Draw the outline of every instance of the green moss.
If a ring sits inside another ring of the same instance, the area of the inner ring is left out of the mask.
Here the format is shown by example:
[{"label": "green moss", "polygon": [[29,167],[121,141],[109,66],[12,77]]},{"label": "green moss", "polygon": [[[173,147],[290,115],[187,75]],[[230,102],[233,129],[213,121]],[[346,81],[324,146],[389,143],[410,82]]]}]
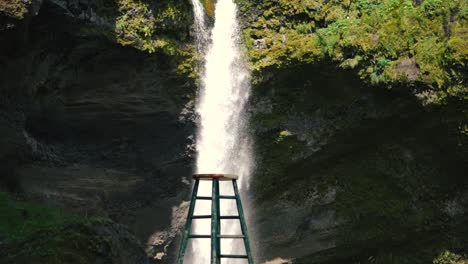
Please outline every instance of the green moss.
[{"label": "green moss", "polygon": [[18,20],[23,19],[27,12],[31,3],[31,0],[0,0],[0,15],[4,15]]},{"label": "green moss", "polygon": [[[315,63],[325,60],[332,60],[344,68],[355,68],[362,79],[375,85],[382,85],[389,88],[402,84],[420,84],[440,99],[422,102],[426,104],[441,104],[451,97],[465,98],[467,91],[466,63],[468,59],[467,38],[468,3],[463,0],[450,1],[428,0],[416,7],[411,0],[387,0],[381,1],[369,0],[336,2],[323,0],[313,1],[288,0],[255,2],[239,1],[247,17],[251,10],[259,10],[263,12],[254,23],[244,30],[244,34],[254,70],[260,72],[273,68],[284,68],[300,63]],[[415,75],[409,80],[407,75],[395,70],[396,63],[404,58],[416,59],[412,71]],[[265,39],[268,48],[259,48],[253,45],[255,39]],[[458,87],[457,93],[449,92],[454,86]]]},{"label": "green moss", "polygon": [[295,26],[295,27],[298,32],[299,33],[304,34],[308,34],[312,33],[313,25],[312,23],[302,23]]},{"label": "green moss", "polygon": [[468,259],[467,259],[460,255],[458,255],[449,251],[443,251],[433,262],[433,264],[464,264],[468,263]]},{"label": "green moss", "polygon": [[60,209],[51,208],[33,203],[23,202],[16,201],[8,197],[9,196],[5,193],[0,192],[0,232],[1,236],[11,242],[23,241],[31,238],[33,234],[40,231],[53,230],[62,228],[67,225],[78,223],[85,223],[87,220],[79,216],[67,213]]},{"label": "green moss", "polygon": [[468,20],[465,19],[464,21],[458,21],[453,25],[452,30],[452,34],[448,42],[448,48],[452,50],[450,53],[454,62],[463,65],[465,65],[468,60],[468,45],[466,45],[468,38]]},{"label": "green moss", "polygon": [[129,46],[150,53],[158,52],[167,55],[167,57],[177,68],[179,73],[187,75],[194,78],[198,74],[196,73],[195,60],[196,54],[192,43],[187,43],[189,40],[189,30],[190,26],[193,22],[193,17],[191,7],[188,1],[180,0],[159,1],[143,0],[120,0],[114,1],[102,0],[96,2],[96,11],[98,16],[107,20],[108,24],[114,24],[116,27],[109,27],[105,25],[107,24],[90,26],[85,24],[81,29],[82,35],[100,35],[105,37],[124,46]]},{"label": "green moss", "polygon": [[170,55],[176,55],[180,49],[177,40],[184,37],[178,31],[182,25],[188,25],[188,20],[190,16],[186,7],[179,3],[172,1],[161,3],[157,6],[153,6],[153,1],[118,0],[117,2],[116,29],[116,39],[120,44],[132,46],[150,52],[161,51]]},{"label": "green moss", "polygon": [[206,14],[211,17],[214,17],[215,13],[215,0],[202,0],[202,3],[205,9]]},{"label": "green moss", "polygon": [[111,220],[103,218],[87,218],[58,209],[31,202],[18,201],[11,198],[5,193],[0,192],[0,237],[3,247],[0,253],[0,263],[5,264],[25,264],[36,263],[59,264],[63,263],[78,264],[84,264],[99,260],[106,264],[113,257],[112,248],[112,232],[119,232],[118,228]]},{"label": "green moss", "polygon": [[[120,246],[115,244],[111,233],[106,233],[106,230],[112,230],[114,225],[110,222],[93,222],[88,224],[76,223],[68,225],[60,229],[56,229],[45,232],[37,232],[35,236],[24,242],[7,245],[4,250],[0,259],[0,263],[5,264],[28,264],[32,263],[39,264],[60,264],[64,263],[71,264],[84,264],[97,262],[102,263],[113,263],[116,255],[115,246]],[[133,250],[133,248],[126,248],[126,250]],[[100,230],[105,232],[98,232]]]}]

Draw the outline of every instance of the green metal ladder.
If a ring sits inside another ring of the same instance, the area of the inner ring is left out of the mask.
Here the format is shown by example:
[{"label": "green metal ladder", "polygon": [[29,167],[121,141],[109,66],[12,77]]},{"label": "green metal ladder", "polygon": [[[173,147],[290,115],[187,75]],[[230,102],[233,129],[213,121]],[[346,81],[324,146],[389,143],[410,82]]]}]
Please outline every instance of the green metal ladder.
[{"label": "green metal ladder", "polygon": [[[223,174],[197,174],[192,177],[196,180],[193,189],[191,201],[185,228],[183,235],[182,242],[177,263],[179,264],[183,264],[184,259],[189,239],[211,239],[211,264],[220,264],[222,259],[247,259],[249,264],[254,264],[248,236],[247,227],[237,184],[238,177],[235,175]],[[221,239],[243,239],[246,255],[232,255],[222,254],[221,249]],[[242,235],[221,235],[221,220],[226,220],[229,219],[240,220]],[[211,235],[191,234],[192,222],[195,219],[211,219]],[[220,216],[220,199],[229,199],[236,201],[238,216]],[[195,204],[197,200],[211,200],[211,215],[194,215]],[[212,180],[212,197],[198,196],[198,189],[200,180]],[[234,196],[220,195],[219,181],[232,181],[234,192]]]}]

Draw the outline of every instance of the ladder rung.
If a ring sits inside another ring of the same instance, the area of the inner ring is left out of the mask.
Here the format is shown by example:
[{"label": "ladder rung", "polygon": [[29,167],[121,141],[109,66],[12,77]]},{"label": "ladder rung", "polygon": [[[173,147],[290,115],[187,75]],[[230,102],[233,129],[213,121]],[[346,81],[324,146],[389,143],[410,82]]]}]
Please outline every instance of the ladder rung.
[{"label": "ladder rung", "polygon": [[240,219],[240,216],[220,216],[220,219]]},{"label": "ladder rung", "polygon": [[198,238],[211,238],[211,235],[202,235],[193,234],[189,235],[189,238],[197,239]]},{"label": "ladder rung", "polygon": [[201,200],[212,200],[212,197],[208,196],[197,196],[196,199]]},{"label": "ladder rung", "polygon": [[217,237],[224,239],[243,239],[246,237],[243,235],[220,235]]},{"label": "ladder rung", "polygon": [[195,219],[209,219],[213,216],[209,215],[194,215],[190,218]]},{"label": "ladder rung", "polygon": [[220,255],[220,258],[229,258],[244,259],[248,259],[248,256],[246,255]]},{"label": "ladder rung", "polygon": [[236,196],[232,196],[220,195],[219,198],[222,199],[236,199]]}]

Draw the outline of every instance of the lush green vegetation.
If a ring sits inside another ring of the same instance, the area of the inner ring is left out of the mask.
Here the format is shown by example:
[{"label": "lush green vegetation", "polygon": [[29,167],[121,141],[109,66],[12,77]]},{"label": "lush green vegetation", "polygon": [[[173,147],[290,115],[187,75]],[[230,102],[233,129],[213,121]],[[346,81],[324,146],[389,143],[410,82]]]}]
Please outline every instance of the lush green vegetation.
[{"label": "lush green vegetation", "polygon": [[281,68],[300,63],[314,63],[328,59],[333,61],[342,68],[356,70],[361,78],[375,85],[382,85],[390,87],[400,84],[423,84],[424,89],[414,91],[425,104],[438,104],[446,102],[447,97],[466,99],[468,95],[468,90],[466,64],[468,60],[468,2],[464,0],[447,1],[437,0],[426,0],[419,4],[409,0],[399,0],[319,1],[286,0],[257,2],[241,0],[246,19],[254,15],[251,10],[263,12],[254,22],[246,28],[244,34],[254,69],[260,71],[269,68]]},{"label": "lush green vegetation", "polygon": [[5,193],[0,192],[0,237],[11,242],[17,242],[26,240],[30,238],[39,231],[50,231],[60,229],[68,225],[88,222],[86,219],[76,215],[64,212],[63,210],[55,208],[51,208],[38,204],[27,202],[16,201],[8,197],[9,196]]},{"label": "lush green vegetation", "polygon": [[203,5],[204,5],[205,10],[208,16],[212,17],[214,16],[215,6],[215,0],[201,0]]},{"label": "lush green vegetation", "polygon": [[[97,32],[124,46],[130,46],[146,52],[152,53],[157,52],[165,54],[174,61],[177,66],[178,71],[185,74],[194,76],[196,74],[194,68],[196,56],[194,46],[188,43],[190,27],[193,22],[193,17],[190,5],[188,1],[176,0],[165,1],[135,0],[119,0],[115,1],[107,0],[97,1],[97,14],[116,27],[109,28],[104,26],[95,25],[92,29],[85,25],[82,31],[91,32]],[[210,6],[209,1],[205,1],[207,6]]]},{"label": "lush green vegetation", "polygon": [[[0,192],[0,241],[3,247],[0,258],[0,263],[4,264],[23,263],[42,263],[59,264],[63,263],[84,264],[103,259],[109,259],[113,257],[112,249],[119,237],[113,237],[113,232],[119,232],[118,227],[108,219],[100,218],[86,218],[57,208],[53,208],[31,202],[17,201],[11,198],[6,193]],[[136,249],[132,247],[129,251]]]},{"label": "lush green vegetation", "polygon": [[468,259],[460,255],[453,253],[449,251],[444,251],[444,252],[440,254],[440,256],[433,261],[433,264],[466,264],[468,263]]},{"label": "lush green vegetation", "polygon": [[41,232],[27,241],[11,245],[7,245],[6,250],[3,251],[0,260],[0,264],[61,264],[65,263],[72,264],[86,264],[101,261],[100,263],[114,263],[108,260],[105,262],[101,260],[111,254],[112,246],[110,243],[110,239],[97,235],[89,225],[75,225],[69,226],[60,230],[52,230],[48,232]]},{"label": "lush green vegetation", "polygon": [[117,41],[123,45],[130,45],[146,51],[153,52],[157,50],[161,50],[170,55],[176,55],[179,49],[177,41],[185,38],[187,33],[186,25],[188,25],[191,18],[191,13],[187,6],[179,1],[166,1],[158,2],[156,6],[153,1],[118,0],[117,2],[117,11],[115,19]]},{"label": "lush green vegetation", "polygon": [[28,10],[30,3],[31,5],[31,0],[24,0],[26,1],[18,0],[3,0],[1,1],[0,2],[0,16],[4,15],[15,19],[23,19]]}]

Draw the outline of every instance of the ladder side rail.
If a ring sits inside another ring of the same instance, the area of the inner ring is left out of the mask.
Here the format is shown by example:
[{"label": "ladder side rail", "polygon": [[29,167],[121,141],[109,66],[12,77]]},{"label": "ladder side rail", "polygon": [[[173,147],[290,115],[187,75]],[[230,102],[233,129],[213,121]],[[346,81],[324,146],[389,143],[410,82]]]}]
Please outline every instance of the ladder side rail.
[{"label": "ladder side rail", "polygon": [[220,239],[221,231],[221,219],[220,192],[220,186],[219,181],[220,180],[216,179],[216,187],[217,185],[216,192],[216,200],[217,210],[218,214],[214,217],[216,217],[217,225],[217,232],[215,237],[217,244],[217,259],[218,263],[221,263],[221,257],[220,259],[221,253],[221,237]]},{"label": "ladder side rail", "polygon": [[217,197],[219,184],[219,180],[213,177],[212,182],[212,208],[211,231],[211,264],[220,264],[218,252],[218,241],[217,237],[218,231],[218,222],[219,214],[218,209],[219,197]]},{"label": "ladder side rail", "polygon": [[254,263],[250,246],[250,243],[248,235],[247,227],[243,210],[242,204],[238,187],[237,182],[236,180],[232,180],[233,184],[234,192],[236,197],[236,201],[239,217],[240,219],[241,229],[244,236],[244,244],[246,252],[246,254],[248,257],[248,263],[250,264],[254,264]]},{"label": "ladder side rail", "polygon": [[181,246],[179,253],[178,260],[177,264],[183,264],[184,259],[188,243],[188,240],[190,236],[192,223],[192,215],[193,217],[195,207],[197,194],[199,186],[199,180],[196,180],[193,188],[192,195],[187,218]]}]

